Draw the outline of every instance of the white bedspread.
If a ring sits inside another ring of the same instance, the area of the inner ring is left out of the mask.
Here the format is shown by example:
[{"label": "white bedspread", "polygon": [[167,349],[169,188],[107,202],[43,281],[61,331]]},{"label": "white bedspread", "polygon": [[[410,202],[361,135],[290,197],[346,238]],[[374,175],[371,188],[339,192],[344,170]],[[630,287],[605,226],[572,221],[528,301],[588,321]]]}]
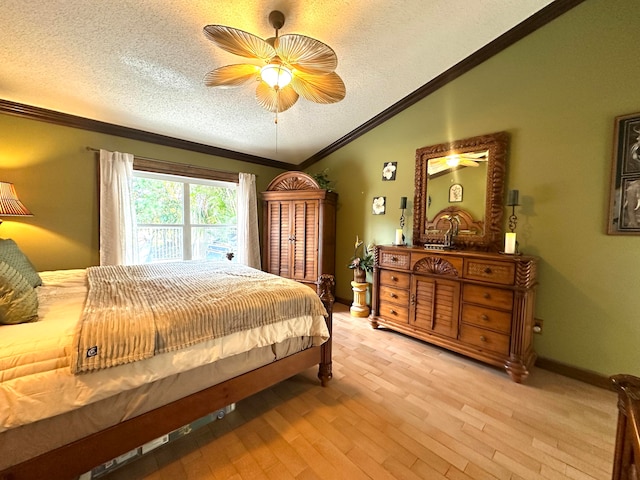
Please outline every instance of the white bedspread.
[{"label": "white bedspread", "polygon": [[44,286],[38,287],[39,317],[38,322],[0,327],[0,432],[68,411],[138,386],[257,347],[270,345],[292,337],[314,336],[314,345],[321,345],[329,336],[323,316],[298,318],[207,341],[177,352],[162,354],[149,359],[83,375],[73,375],[70,370],[71,348],[76,325],[82,312],[87,294],[87,285],[85,269],[48,272],[41,272]]}]

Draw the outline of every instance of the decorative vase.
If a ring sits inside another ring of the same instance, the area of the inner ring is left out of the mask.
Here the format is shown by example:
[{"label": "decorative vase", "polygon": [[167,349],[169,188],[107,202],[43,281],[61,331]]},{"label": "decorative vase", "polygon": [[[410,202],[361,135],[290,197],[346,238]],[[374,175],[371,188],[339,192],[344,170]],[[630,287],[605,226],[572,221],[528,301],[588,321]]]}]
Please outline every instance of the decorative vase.
[{"label": "decorative vase", "polygon": [[354,271],[354,282],[361,283],[365,283],[366,281],[366,271],[359,268],[355,268]]}]

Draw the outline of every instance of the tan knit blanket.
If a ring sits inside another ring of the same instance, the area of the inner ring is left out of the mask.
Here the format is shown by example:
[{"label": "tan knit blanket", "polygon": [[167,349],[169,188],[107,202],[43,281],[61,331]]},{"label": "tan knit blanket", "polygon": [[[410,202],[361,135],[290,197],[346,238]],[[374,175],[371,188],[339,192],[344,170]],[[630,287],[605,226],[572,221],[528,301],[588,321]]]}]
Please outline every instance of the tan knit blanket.
[{"label": "tan knit blanket", "polygon": [[86,372],[133,362],[243,330],[259,327],[283,320],[308,315],[327,315],[325,308],[313,290],[299,283],[244,266],[228,263],[211,263],[194,261],[130,266],[104,266],[87,268],[89,291],[84,311],[75,335],[71,366],[72,373]]}]

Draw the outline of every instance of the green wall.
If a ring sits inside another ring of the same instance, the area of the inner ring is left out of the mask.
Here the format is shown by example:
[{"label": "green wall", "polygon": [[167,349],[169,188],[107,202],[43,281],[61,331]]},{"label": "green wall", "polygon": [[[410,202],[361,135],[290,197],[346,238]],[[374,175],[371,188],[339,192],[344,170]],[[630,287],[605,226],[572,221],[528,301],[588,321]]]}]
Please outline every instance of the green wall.
[{"label": "green wall", "polygon": [[[522,252],[540,256],[539,281],[536,316],[544,320],[543,334],[535,336],[535,348],[540,356],[605,375],[624,372],[640,375],[640,236],[607,236],[605,226],[608,202],[614,117],[640,111],[640,63],[637,48],[640,43],[637,0],[588,0],[312,167],[310,171],[328,170],[339,194],[337,249],[337,297],[352,298],[350,287],[351,271],[344,267],[351,255],[355,235],[378,244],[392,243],[399,220],[399,196],[412,198],[416,148],[493,132],[509,131],[511,139],[506,189],[519,189],[522,205],[517,212],[519,221],[517,231]],[[371,215],[372,197],[385,195],[390,208],[384,216]],[[384,162],[398,161],[396,182],[380,181]],[[404,234],[412,236],[412,201]]]},{"label": "green wall", "polygon": [[0,237],[14,239],[39,270],[81,268],[99,264],[98,239],[98,166],[97,154],[87,150],[87,146],[131,153],[138,156],[208,167],[226,171],[255,173],[258,192],[265,190],[272,179],[283,170],[103,134],[31,120],[0,113],[0,130],[2,137],[0,144],[0,180],[13,182],[21,200],[35,217],[17,219],[6,216],[0,228]]},{"label": "green wall", "polygon": [[[487,163],[484,162],[477,167],[464,167],[453,171],[443,172],[439,175],[435,175],[428,180],[428,194],[431,201],[427,209],[427,217],[432,220],[438,211],[450,207],[454,207],[466,210],[475,220],[483,217],[486,204],[486,191]],[[456,183],[463,187],[462,202],[450,203],[450,187]],[[398,202],[392,202],[390,214],[397,217]],[[404,235],[411,239],[411,232],[407,231]]]},{"label": "green wall", "polygon": [[[518,211],[518,238],[523,252],[540,256],[539,284],[536,316],[544,320],[543,334],[536,337],[535,347],[540,356],[605,375],[623,372],[640,375],[640,294],[640,236],[608,236],[605,232],[614,121],[617,115],[640,112],[640,63],[637,59],[640,31],[637,27],[637,0],[589,0],[308,169],[312,173],[327,169],[339,195],[337,221],[337,297],[350,300],[352,271],[346,268],[357,234],[368,243],[391,244],[400,219],[399,197],[409,197],[405,234],[411,238],[415,152],[416,148],[493,132],[508,131],[511,136],[507,189],[520,189],[522,207]],[[132,152],[136,155],[256,174],[258,191],[262,191],[281,170],[0,114],[0,180],[14,182],[22,200],[36,216],[13,221],[8,217],[0,227],[0,237],[15,239],[40,270],[82,267],[98,263],[97,176],[95,154],[85,150],[86,146]],[[371,215],[372,197],[387,196],[388,207],[386,215]],[[382,166],[389,161],[398,162],[396,181],[382,182]]]}]

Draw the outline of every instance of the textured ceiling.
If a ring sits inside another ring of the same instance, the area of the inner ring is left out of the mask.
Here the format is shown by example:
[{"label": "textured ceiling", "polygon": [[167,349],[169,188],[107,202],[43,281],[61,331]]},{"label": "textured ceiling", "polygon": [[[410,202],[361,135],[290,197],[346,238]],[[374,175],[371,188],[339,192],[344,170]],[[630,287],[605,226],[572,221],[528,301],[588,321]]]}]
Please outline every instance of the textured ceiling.
[{"label": "textured ceiling", "polygon": [[[3,0],[0,21],[0,99],[12,101],[297,165],[337,141],[547,5],[550,0],[122,0]],[[246,60],[221,50],[203,36],[202,29],[206,24],[220,24],[239,28],[263,38],[274,36],[267,17],[272,10],[281,10],[287,19],[280,33],[300,33],[325,42],[335,50],[339,61],[336,71],[346,84],[346,98],[338,104],[320,105],[301,98],[291,109],[280,114],[276,131],[273,114],[259,107],[254,98],[255,86],[226,89],[205,88],[202,77],[209,71],[227,64],[242,63]]]}]

